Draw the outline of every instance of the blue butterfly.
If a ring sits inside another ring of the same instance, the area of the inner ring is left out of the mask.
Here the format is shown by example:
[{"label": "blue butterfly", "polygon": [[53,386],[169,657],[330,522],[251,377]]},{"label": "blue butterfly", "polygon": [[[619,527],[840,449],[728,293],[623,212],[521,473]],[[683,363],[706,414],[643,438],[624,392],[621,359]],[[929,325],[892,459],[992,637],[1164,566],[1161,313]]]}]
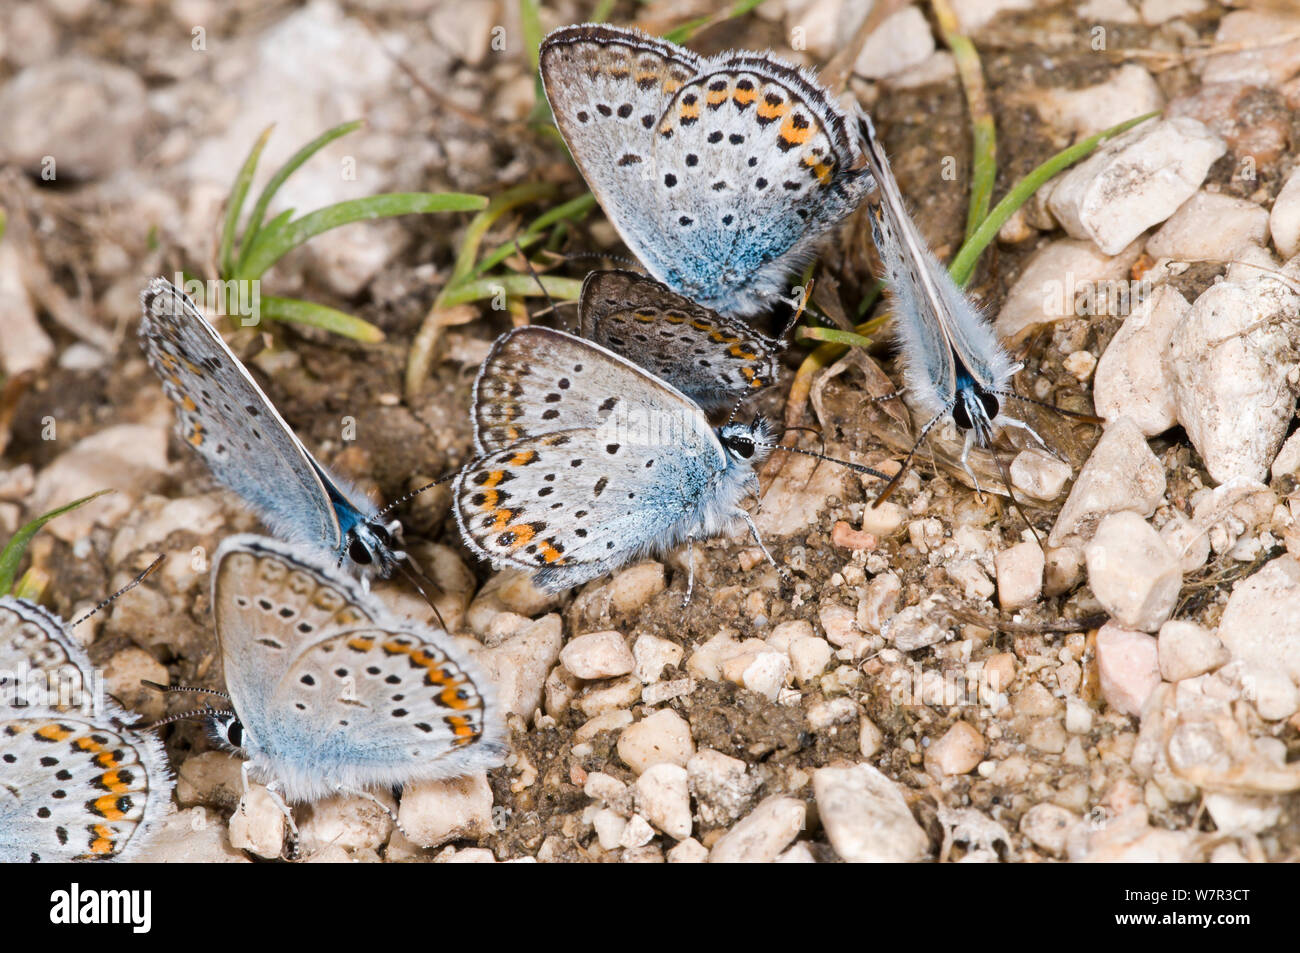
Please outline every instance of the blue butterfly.
[{"label": "blue butterfly", "polygon": [[592,191],[620,235],[653,276],[677,292],[724,315],[752,315],[767,308],[773,295],[787,293],[786,278],[810,259],[815,242],[856,208],[873,185],[857,127],[811,74],[763,53],[734,53],[708,58],[632,29],[586,24],[554,30],[540,45],[540,72],[556,124]]},{"label": "blue butterfly", "polygon": [[401,528],[397,520],[385,523],[380,512],[357,490],[328,472],[302,444],[240,361],[185,294],[163,278],[155,278],[142,293],[141,340],[149,362],[163,382],[164,391],[178,409],[177,429],[180,437],[200,454],[216,478],[244,499],[277,536],[324,550],[342,562],[345,558],[366,577],[370,571],[387,578],[407,555],[393,547]]}]

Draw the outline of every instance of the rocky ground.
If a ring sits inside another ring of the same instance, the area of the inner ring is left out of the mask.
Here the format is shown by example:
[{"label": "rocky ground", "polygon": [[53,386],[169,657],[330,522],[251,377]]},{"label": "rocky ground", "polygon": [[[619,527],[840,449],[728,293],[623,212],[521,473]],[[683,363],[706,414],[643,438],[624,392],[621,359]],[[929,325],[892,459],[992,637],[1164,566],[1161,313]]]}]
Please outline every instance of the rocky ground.
[{"label": "rocky ground", "polygon": [[[1199,0],[951,0],[981,54],[999,134],[997,196],[1057,149],[1134,115],[1164,111],[1052,181],[1004,227],[973,285],[1018,361],[1020,394],[1105,418],[1097,427],[1022,408],[1062,457],[1002,446],[1022,512],[962,482],[957,435],[940,433],[890,502],[869,508],[876,484],[799,457],[769,470],[756,516],[792,587],[742,538],[697,547],[696,598],[683,610],[684,554],[639,564],[559,598],[477,564],[459,543],[446,492],[427,492],[401,511],[411,549],[445,589],[439,610],[493,676],[510,714],[511,759],[488,775],[407,790],[396,806],[405,835],[371,802],[339,798],[298,812],[305,860],[370,861],[1295,860],[1300,852],[1300,436],[1294,435],[1300,234],[1300,16],[1289,3]],[[490,0],[294,3],[24,1],[0,9],[0,201],[9,223],[0,248],[0,538],[37,513],[107,486],[118,492],[49,524],[29,548],[51,606],[69,618],[166,552],[162,569],[77,632],[123,703],[150,718],[174,709],[140,679],[222,685],[208,608],[207,558],[224,536],[257,524],[171,433],[172,411],[135,341],[139,289],[152,274],[210,273],[225,191],[258,133],[275,122],[261,175],[332,124],[364,116],[368,128],[333,144],[285,186],[282,205],[302,210],[383,190],[494,193],[543,180],[576,197],[583,187],[557,144],[527,124],[536,92],[515,4]],[[351,226],[318,237],[267,275],[266,288],[355,311],[387,334],[376,346],[294,329],[228,333],[290,423],[324,462],[389,500],[467,458],[469,385],[489,343],[510,321],[487,307],[447,333],[422,395],[405,398],[401,374],[414,333],[450,271],[468,216],[428,215]],[[849,87],[874,117],[922,229],[945,260],[961,243],[971,147],[964,97],[927,5],[901,5],[853,57]],[[165,736],[178,777],[175,810],[153,848],[154,859],[231,862],[282,855],[283,819],[257,787],[239,811],[239,765],[183,722]],[[897,370],[886,350],[852,353],[816,379],[806,421],[823,429],[827,451],[887,467],[910,445],[910,422],[897,403],[864,400],[891,391]],[[695,48],[770,47],[815,66],[828,64],[866,16],[867,0],[767,0],[754,14],[701,31]],[[870,280],[866,222],[856,216],[825,250],[819,304],[853,313]],[[689,0],[662,0],[612,13],[661,31],[704,12]],[[617,249],[617,238],[598,213],[571,231],[566,250]],[[558,2],[542,9],[544,28],[586,19],[590,5]],[[411,592],[386,584],[377,590],[404,612],[422,612]],[[781,419],[789,378],[755,403]],[[974,462],[987,487],[1001,482],[988,454]],[[509,240],[524,219],[503,218],[490,244]]]}]

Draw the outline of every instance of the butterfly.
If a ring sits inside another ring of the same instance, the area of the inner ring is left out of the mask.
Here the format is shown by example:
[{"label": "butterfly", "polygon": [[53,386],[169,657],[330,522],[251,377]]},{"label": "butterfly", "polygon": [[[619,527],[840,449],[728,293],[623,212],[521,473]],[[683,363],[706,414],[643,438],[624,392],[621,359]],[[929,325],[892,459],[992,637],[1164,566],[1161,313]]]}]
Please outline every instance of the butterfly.
[{"label": "butterfly", "polygon": [[304,446],[223,339],[183,292],[161,277],[153,279],[142,293],[140,338],[150,364],[162,380],[164,391],[178,409],[177,429],[181,438],[198,452],[218,480],[243,498],[277,536],[328,552],[341,562],[345,559],[367,579],[370,571],[387,578],[407,555],[393,547],[401,525],[395,520],[387,523],[361,492],[328,472]]},{"label": "butterfly", "polygon": [[619,235],[657,280],[697,303],[727,316],[746,316],[765,310],[772,296],[784,293],[787,276],[807,262],[818,239],[855,209],[872,185],[857,127],[811,74],[767,54],[735,52],[710,59],[633,29],[585,24],[558,29],[546,37],[539,48],[540,76],[558,128],[585,179]]},{"label": "butterfly", "polygon": [[780,343],[757,332],[742,320],[725,317],[698,305],[651,278],[621,270],[592,271],[583,282],[578,309],[578,334],[626,357],[669,384],[710,412],[728,408],[777,379]]},{"label": "butterfly", "polygon": [[892,320],[903,360],[905,391],[928,418],[904,464],[875,501],[880,502],[894,490],[921,442],[935,425],[949,416],[966,435],[960,462],[978,492],[980,485],[968,462],[972,446],[989,447],[997,430],[1006,426],[1024,430],[1046,450],[1046,444],[1029,425],[1002,412],[1003,399],[1024,400],[1011,387],[1012,376],[1021,369],[1007,354],[986,319],[929,249],[909,215],[885,153],[868,118],[862,117],[867,160],[879,188],[879,200],[870,205],[870,219],[875,243],[884,265],[886,282],[893,299]]},{"label": "butterfly", "polygon": [[103,694],[102,681],[83,650],[67,633],[62,619],[29,602],[8,596],[0,598],[0,861],[130,860],[141,855],[170,801],[171,776],[162,746],[155,736],[134,731],[126,725],[135,719]]},{"label": "butterfly", "polygon": [[206,718],[213,738],[245,759],[245,774],[267,785],[293,823],[285,803],[308,803],[339,793],[366,795],[371,790],[451,777],[500,764],[506,751],[504,720],[489,682],[445,631],[397,618],[363,588],[307,548],[245,533],[226,538],[215,553],[212,576],[212,606],[227,690],[228,708],[211,708],[169,716],[157,725],[196,715]]},{"label": "butterfly", "polygon": [[[495,566],[529,570],[537,586],[552,593],[587,582],[649,552],[717,536],[737,524],[745,524],[773,566],[777,566],[740,500],[758,487],[754,469],[776,446],[776,435],[763,417],[747,423],[730,421],[715,429],[695,401],[633,362],[593,342],[553,329],[528,325],[506,333],[495,342],[475,381],[473,408],[477,457],[460,470],[453,486],[453,508],[466,546]],[[843,464],[878,477],[882,474],[855,464]],[[812,451],[784,448],[827,460]]]}]

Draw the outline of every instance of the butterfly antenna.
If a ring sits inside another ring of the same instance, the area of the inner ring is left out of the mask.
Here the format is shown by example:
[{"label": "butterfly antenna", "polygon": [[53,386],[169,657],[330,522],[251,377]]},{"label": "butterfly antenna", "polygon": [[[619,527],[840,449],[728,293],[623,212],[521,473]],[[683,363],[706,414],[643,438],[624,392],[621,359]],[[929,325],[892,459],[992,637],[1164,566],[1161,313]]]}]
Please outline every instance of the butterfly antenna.
[{"label": "butterfly antenna", "polygon": [[1013,507],[1025,522],[1041,551],[1045,552],[1042,539],[1026,513],[1015,496],[1007,466],[999,454],[992,453],[997,464],[1005,486],[1007,490],[1008,497]]},{"label": "butterfly antenna", "polygon": [[[799,454],[823,461],[837,464],[863,474],[872,476],[884,480],[889,480],[888,476],[882,472],[866,466],[837,458],[818,452],[791,446],[782,445],[778,442],[773,442],[768,445],[768,449],[772,452],[787,452]],[[808,428],[787,428],[791,429],[810,429]]]},{"label": "butterfly antenna", "polygon": [[445,631],[451,632],[434,601],[434,597],[430,593],[430,589],[435,590],[439,588],[408,552],[405,560],[397,564],[405,577],[420,594],[433,611],[441,628]]},{"label": "butterfly antenna", "polygon": [[734,404],[730,413],[726,421],[726,425],[733,422],[743,403],[749,395],[745,394],[740,397]]},{"label": "butterfly antenna", "polygon": [[138,585],[154,571],[165,560],[165,553],[157,557],[142,571],[132,580],[114,593],[101,601],[90,610],[71,624],[68,628],[73,628],[85,621],[106,607],[118,598]]},{"label": "butterfly antenna", "polygon": [[225,715],[232,715],[239,717],[233,709],[221,709],[208,706],[166,716],[150,723],[138,722],[128,727],[137,732],[152,731],[176,722],[193,718],[214,717]]},{"label": "butterfly antenna", "polygon": [[572,252],[561,255],[562,259],[568,261],[574,261],[584,259],[596,259],[604,261],[613,261],[644,274],[645,269],[640,263],[627,257],[603,252]]},{"label": "butterfly antenna", "polygon": [[1089,414],[1064,409],[1040,400],[1020,395],[1010,390],[997,390],[992,392],[999,396],[1038,406],[1051,411],[1059,415],[1078,420],[1082,422],[1099,426],[1105,423],[1104,418]]},{"label": "butterfly antenna", "polygon": [[407,493],[384,508],[376,515],[376,519],[381,519],[394,509],[422,493],[444,482],[454,476],[456,471],[449,476],[444,476],[429,482],[418,488]]},{"label": "butterfly antenna", "polygon": [[558,316],[558,308],[531,262],[516,239],[514,245],[517,252],[521,257],[528,271],[546,298],[548,305],[547,311]]},{"label": "butterfly antenna", "polygon": [[187,686],[174,684],[166,685],[151,681],[142,679],[141,684],[160,692],[167,693],[184,693],[207,694],[229,699],[229,694],[222,690],[207,689],[195,686]]},{"label": "butterfly antenna", "polygon": [[951,401],[922,428],[917,438],[902,463],[898,472],[891,478],[882,491],[870,505],[873,509],[888,498],[896,489],[902,477],[906,473],[913,458],[921,444],[932,429],[944,416],[950,412],[955,401]]}]

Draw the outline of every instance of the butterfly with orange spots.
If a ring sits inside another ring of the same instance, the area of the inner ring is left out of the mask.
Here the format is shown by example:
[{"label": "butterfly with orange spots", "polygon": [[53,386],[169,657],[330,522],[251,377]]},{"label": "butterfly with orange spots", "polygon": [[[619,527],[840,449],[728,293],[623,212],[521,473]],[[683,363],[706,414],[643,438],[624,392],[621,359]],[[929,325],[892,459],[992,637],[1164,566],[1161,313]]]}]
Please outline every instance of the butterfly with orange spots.
[{"label": "butterfly with orange spots", "polygon": [[171,777],[159,739],[126,726],[136,720],[105,695],[83,648],[67,633],[63,620],[26,600],[4,597],[0,599],[0,862],[47,862],[136,859],[142,854],[170,799]]},{"label": "butterfly with orange spots", "polygon": [[694,303],[651,278],[621,270],[592,271],[584,281],[579,303],[578,334],[628,358],[684,393],[710,412],[726,409],[776,381],[779,367],[778,354],[783,344],[754,330],[745,320],[726,317]]},{"label": "butterfly with orange spots", "polygon": [[542,41],[539,57],[541,77],[558,127],[588,185],[624,241],[654,277],[676,292],[723,315],[748,316],[766,310],[778,295],[789,295],[788,277],[811,259],[816,242],[857,207],[873,186],[857,124],[812,74],[764,53],[740,52],[707,58],[634,29],[586,24],[556,29]]}]

